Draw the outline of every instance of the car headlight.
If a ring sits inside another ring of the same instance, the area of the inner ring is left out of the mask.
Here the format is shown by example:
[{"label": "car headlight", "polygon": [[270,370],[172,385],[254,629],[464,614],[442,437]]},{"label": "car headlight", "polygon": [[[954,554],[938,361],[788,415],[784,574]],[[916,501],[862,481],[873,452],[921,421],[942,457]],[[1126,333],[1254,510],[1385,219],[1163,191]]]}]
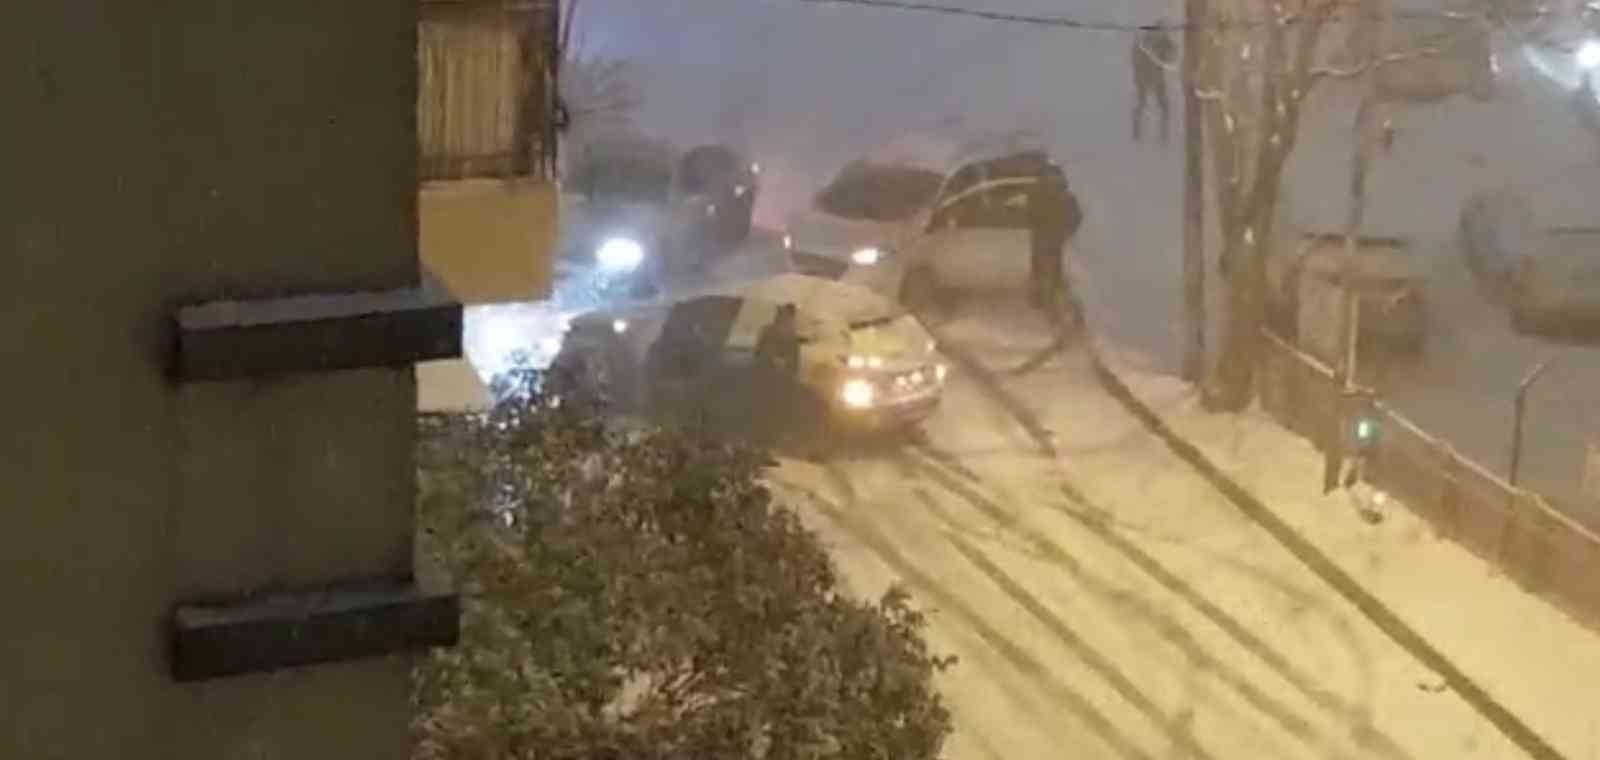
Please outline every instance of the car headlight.
[{"label": "car headlight", "polygon": [[947,365],[940,363],[935,366],[934,373],[936,381],[941,383],[945,381],[948,373]]},{"label": "car headlight", "polygon": [[846,365],[852,369],[880,369],[883,365],[883,361],[882,357],[870,355],[849,355],[846,360]]},{"label": "car headlight", "polygon": [[735,186],[735,197],[740,198],[744,197],[748,192],[748,187],[742,184],[740,184]]},{"label": "car headlight", "polygon": [[857,265],[864,266],[874,266],[885,258],[885,253],[881,248],[869,246],[857,249],[850,254],[851,261]]},{"label": "car headlight", "polygon": [[845,382],[840,389],[840,398],[847,407],[858,409],[870,408],[876,400],[876,390],[873,384],[867,380],[860,378],[853,378]]},{"label": "car headlight", "polygon": [[1578,66],[1586,70],[1594,69],[1600,66],[1600,41],[1592,40],[1586,40],[1577,50],[1575,56]]},{"label": "car headlight", "polygon": [[630,271],[642,265],[645,254],[644,248],[638,241],[623,237],[614,237],[604,241],[596,251],[596,260],[601,268],[610,271]]}]

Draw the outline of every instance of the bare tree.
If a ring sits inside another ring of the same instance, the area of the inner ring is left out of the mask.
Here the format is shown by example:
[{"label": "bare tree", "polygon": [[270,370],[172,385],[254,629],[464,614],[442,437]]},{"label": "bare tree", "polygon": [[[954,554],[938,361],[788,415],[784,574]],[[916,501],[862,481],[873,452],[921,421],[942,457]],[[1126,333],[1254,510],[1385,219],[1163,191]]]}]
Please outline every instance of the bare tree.
[{"label": "bare tree", "polygon": [[[1266,265],[1281,214],[1284,172],[1299,137],[1302,116],[1314,87],[1328,79],[1355,79],[1376,69],[1444,54],[1455,41],[1435,37],[1420,45],[1413,38],[1376,49],[1343,67],[1330,64],[1352,58],[1324,37],[1335,26],[1347,31],[1346,41],[1372,39],[1367,33],[1379,19],[1399,13],[1383,0],[1218,0],[1212,4],[1207,47],[1202,53],[1200,70],[1185,86],[1194,87],[1204,103],[1204,126],[1215,178],[1222,272],[1227,281],[1228,307],[1221,349],[1208,396],[1214,409],[1233,411],[1244,409],[1254,398],[1254,382],[1266,313]],[[1481,34],[1488,15],[1440,10],[1432,14],[1474,34]]]},{"label": "bare tree", "polygon": [[589,126],[628,124],[641,99],[631,64],[628,60],[596,56],[583,56],[574,54],[562,62],[560,88],[568,115],[570,128],[578,132]]}]

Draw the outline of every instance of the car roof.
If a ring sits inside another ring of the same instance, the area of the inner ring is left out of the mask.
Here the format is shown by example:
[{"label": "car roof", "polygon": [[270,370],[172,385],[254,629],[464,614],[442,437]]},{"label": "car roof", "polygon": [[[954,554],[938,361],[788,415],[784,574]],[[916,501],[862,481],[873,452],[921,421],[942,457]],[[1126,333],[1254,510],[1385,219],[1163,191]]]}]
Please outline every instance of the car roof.
[{"label": "car roof", "polygon": [[902,310],[890,300],[863,286],[799,273],[782,273],[757,279],[733,283],[716,288],[713,292],[736,295],[744,298],[765,301],[775,304],[792,302],[804,316],[850,323],[883,318],[898,313]]},{"label": "car roof", "polygon": [[[1367,245],[1357,248],[1354,260],[1357,275],[1364,278],[1390,280],[1412,279],[1420,276],[1418,264],[1414,257],[1407,254],[1405,241],[1389,238],[1361,238]],[[1305,265],[1307,269],[1320,275],[1334,276],[1341,271],[1345,261],[1342,237],[1332,236],[1315,236],[1315,241],[1322,244],[1307,251]]]}]

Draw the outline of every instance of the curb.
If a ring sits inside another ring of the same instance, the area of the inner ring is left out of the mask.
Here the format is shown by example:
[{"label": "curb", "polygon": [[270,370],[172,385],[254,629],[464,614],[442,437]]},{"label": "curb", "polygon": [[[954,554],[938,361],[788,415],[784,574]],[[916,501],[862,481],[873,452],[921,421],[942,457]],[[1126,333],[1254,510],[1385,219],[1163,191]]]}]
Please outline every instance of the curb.
[{"label": "curb", "polygon": [[1389,638],[1436,673],[1479,714],[1528,755],[1539,760],[1563,760],[1564,756],[1405,622],[1398,615],[1234,478],[1227,474],[1196,445],[1184,439],[1132,392],[1128,385],[1104,362],[1092,336],[1086,328],[1085,348],[1097,380],[1112,397],[1251,520],[1264,528],[1280,545],[1354,606]]}]

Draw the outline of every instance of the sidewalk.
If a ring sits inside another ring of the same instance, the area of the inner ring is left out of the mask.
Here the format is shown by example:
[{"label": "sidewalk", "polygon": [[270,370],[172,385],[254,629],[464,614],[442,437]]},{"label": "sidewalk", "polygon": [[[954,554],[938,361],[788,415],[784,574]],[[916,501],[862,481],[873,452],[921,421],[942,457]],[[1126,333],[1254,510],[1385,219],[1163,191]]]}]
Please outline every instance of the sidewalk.
[{"label": "sidewalk", "polygon": [[[1198,448],[1215,465],[1266,504],[1286,524],[1374,596],[1489,694],[1568,758],[1600,758],[1600,712],[1594,701],[1600,690],[1600,633],[1587,629],[1556,608],[1524,592],[1469,552],[1432,534],[1427,525],[1392,499],[1382,507],[1382,520],[1373,525],[1359,516],[1354,495],[1343,491],[1321,494],[1322,457],[1309,442],[1283,429],[1257,408],[1240,415],[1213,415],[1202,410],[1193,396],[1173,404],[1184,385],[1177,379],[1135,369],[1113,355],[1106,358],[1111,370],[1179,436]],[[1418,688],[1438,688],[1438,684],[1418,684]]]}]

